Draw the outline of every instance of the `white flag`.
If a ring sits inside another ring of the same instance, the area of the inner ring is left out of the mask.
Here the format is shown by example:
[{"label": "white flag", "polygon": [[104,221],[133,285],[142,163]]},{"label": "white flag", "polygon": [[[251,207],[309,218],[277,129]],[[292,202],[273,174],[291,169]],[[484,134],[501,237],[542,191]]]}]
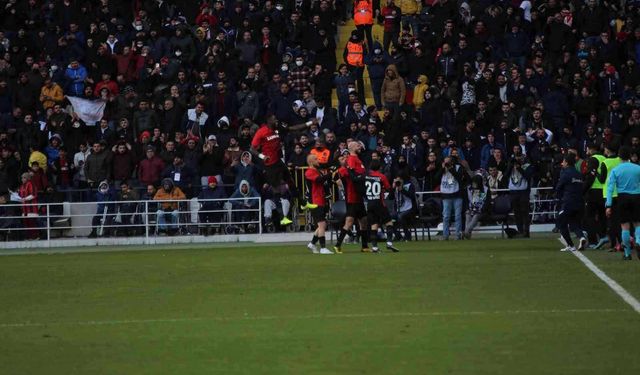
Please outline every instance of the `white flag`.
[{"label": "white flag", "polygon": [[67,96],[67,98],[70,102],[73,107],[74,112],[78,115],[78,117],[82,120],[89,126],[93,126],[103,118],[103,114],[106,106],[106,102],[102,100],[89,100],[76,97]]}]

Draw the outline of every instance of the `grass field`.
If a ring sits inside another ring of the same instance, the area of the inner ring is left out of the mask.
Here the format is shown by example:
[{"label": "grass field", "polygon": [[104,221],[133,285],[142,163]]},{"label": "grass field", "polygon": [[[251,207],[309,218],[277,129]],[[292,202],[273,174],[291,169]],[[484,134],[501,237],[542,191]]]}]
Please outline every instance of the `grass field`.
[{"label": "grass field", "polygon": [[[573,255],[559,252],[559,242],[549,239],[515,240],[478,240],[471,241],[403,243],[401,254],[358,254],[355,246],[348,246],[344,255],[324,256],[312,255],[302,246],[255,246],[220,248],[8,256],[0,258],[0,375],[61,374],[443,374],[635,374],[640,370],[640,317]],[[620,255],[591,251],[586,256],[636,297],[640,297],[640,261],[622,262]]]}]

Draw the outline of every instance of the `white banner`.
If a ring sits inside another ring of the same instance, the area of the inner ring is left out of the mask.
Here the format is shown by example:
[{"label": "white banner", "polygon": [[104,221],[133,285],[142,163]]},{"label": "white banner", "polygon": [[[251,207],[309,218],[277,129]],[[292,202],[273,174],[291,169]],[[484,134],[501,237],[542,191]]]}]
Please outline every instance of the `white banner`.
[{"label": "white banner", "polygon": [[79,118],[85,122],[87,126],[93,126],[102,119],[104,111],[106,106],[106,102],[102,100],[89,100],[76,97],[67,96],[67,98],[70,102],[73,107],[74,112],[76,113]]}]

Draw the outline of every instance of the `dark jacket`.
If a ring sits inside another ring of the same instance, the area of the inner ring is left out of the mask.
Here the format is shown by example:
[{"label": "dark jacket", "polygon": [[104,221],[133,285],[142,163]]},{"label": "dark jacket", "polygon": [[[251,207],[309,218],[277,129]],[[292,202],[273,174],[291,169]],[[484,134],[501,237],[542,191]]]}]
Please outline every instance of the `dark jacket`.
[{"label": "dark jacket", "polygon": [[583,193],[584,187],[584,176],[579,172],[576,169],[572,164],[566,168],[562,169],[559,180],[556,187],[557,196],[561,203],[561,210],[580,210],[584,205]]}]

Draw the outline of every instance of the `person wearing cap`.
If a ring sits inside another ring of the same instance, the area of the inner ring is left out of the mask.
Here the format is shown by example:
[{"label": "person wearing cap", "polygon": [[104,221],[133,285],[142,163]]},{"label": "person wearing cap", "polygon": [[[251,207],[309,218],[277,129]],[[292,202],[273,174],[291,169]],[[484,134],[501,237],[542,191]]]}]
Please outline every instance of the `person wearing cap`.
[{"label": "person wearing cap", "polygon": [[[364,58],[368,53],[367,48],[362,39],[362,35],[358,30],[353,30],[349,39],[345,46],[343,53],[343,58],[354,78],[359,96],[359,101],[364,102],[364,89],[365,89],[363,80],[364,64]],[[360,2],[367,2],[364,0]]]},{"label": "person wearing cap", "polygon": [[615,66],[608,62],[604,64],[603,72],[600,73],[599,80],[599,85],[600,99],[603,104],[609,103],[620,98],[622,93],[623,88],[618,76]]},{"label": "person wearing cap", "polygon": [[[198,214],[200,223],[214,224],[218,224],[222,222],[223,214],[222,212],[213,212],[216,211],[222,211],[224,204],[223,200],[227,198],[224,188],[219,186],[217,178],[214,176],[209,176],[207,179],[207,184],[198,195],[198,201],[200,204],[200,208]],[[208,235],[212,234],[213,226],[207,225],[204,229],[204,235]]]},{"label": "person wearing cap", "polygon": [[202,155],[199,163],[200,181],[202,186],[206,186],[209,176],[216,176],[217,180],[222,182],[222,176],[224,169],[224,149],[218,145],[217,137],[213,134],[208,136],[206,141],[202,147]]}]

